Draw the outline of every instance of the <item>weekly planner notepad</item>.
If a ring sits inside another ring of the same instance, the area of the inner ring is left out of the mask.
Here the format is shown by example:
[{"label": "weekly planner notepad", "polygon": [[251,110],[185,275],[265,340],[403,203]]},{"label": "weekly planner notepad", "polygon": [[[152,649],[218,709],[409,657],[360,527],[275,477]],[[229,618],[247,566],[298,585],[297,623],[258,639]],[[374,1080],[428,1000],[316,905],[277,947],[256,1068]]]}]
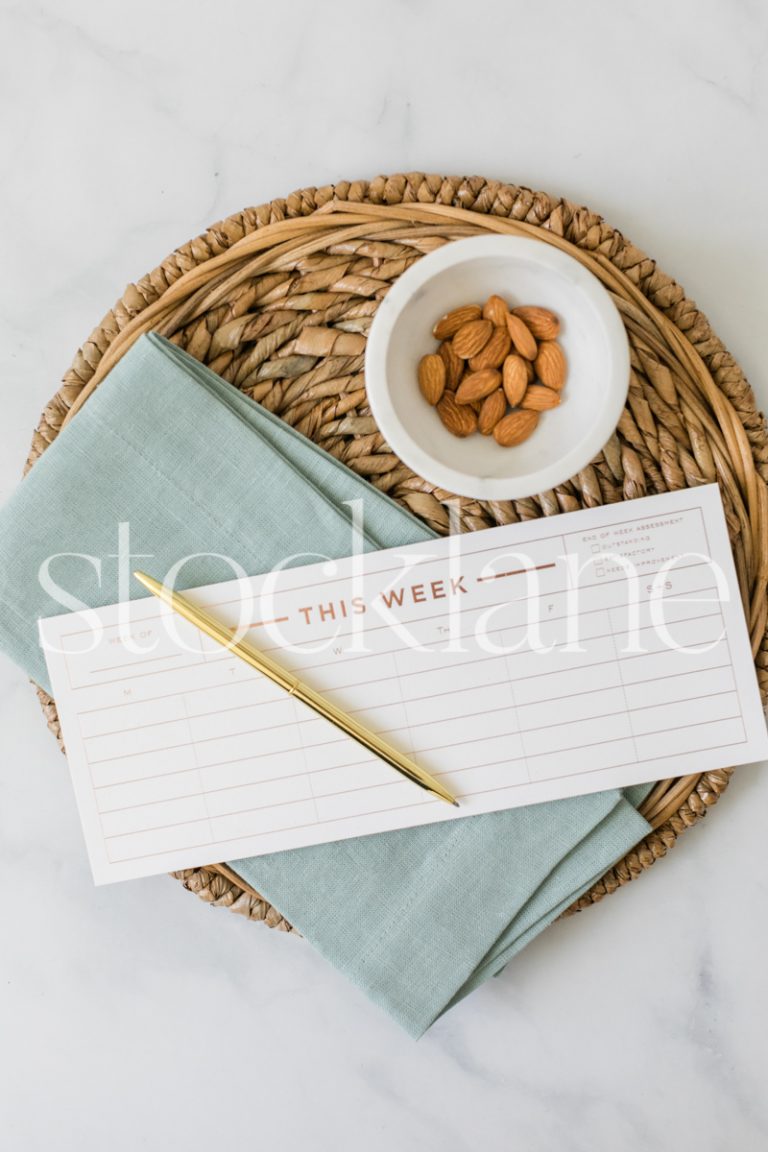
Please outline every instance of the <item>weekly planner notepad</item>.
[{"label": "weekly planner notepad", "polygon": [[248,627],[248,639],[442,780],[461,802],[457,811],[419,788],[152,598],[41,620],[40,629],[95,879],[99,883],[445,820],[761,759],[768,754],[766,728],[718,490],[711,486],[294,568],[190,591],[187,596],[233,627]]}]

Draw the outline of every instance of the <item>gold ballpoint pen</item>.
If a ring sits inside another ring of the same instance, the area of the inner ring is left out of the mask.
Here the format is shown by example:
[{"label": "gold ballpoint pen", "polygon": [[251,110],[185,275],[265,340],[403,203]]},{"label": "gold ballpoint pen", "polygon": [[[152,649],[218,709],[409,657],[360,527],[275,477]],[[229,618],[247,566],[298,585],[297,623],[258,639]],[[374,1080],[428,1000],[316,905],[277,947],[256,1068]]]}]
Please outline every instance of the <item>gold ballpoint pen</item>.
[{"label": "gold ballpoint pen", "polygon": [[176,592],[141,571],[134,571],[134,577],[147,589],[185,619],[212,639],[220,644],[326,719],[410,780],[448,803],[458,807],[458,802],[443,785],[409,758],[333,703],[325,698],[244,639],[235,642],[232,629],[218,621],[207,612]]}]

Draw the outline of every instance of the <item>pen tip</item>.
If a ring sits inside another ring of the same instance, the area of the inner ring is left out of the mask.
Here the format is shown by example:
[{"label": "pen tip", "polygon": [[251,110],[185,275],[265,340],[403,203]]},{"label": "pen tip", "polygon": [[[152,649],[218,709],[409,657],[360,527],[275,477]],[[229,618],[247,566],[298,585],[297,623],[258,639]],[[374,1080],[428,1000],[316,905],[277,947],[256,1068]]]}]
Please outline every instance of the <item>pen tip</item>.
[{"label": "pen tip", "polygon": [[161,586],[159,583],[145,573],[139,570],[135,570],[133,573],[134,578],[144,586],[149,591],[157,594]]},{"label": "pen tip", "polygon": [[460,806],[457,800],[454,799],[451,804],[455,807],[459,808]]}]

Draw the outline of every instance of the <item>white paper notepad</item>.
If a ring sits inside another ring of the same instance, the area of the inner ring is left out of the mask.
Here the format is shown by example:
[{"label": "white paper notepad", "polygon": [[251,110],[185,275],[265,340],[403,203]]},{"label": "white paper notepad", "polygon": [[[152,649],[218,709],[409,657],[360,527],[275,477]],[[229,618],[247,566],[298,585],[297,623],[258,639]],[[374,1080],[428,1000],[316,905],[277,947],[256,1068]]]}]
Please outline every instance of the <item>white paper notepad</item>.
[{"label": "white paper notepad", "polygon": [[[100,609],[88,620],[71,613],[39,622],[95,880],[99,883],[448,819],[757,760],[768,755],[766,727],[717,486],[710,486],[417,544],[201,589],[187,595],[235,626],[245,592],[251,640],[435,774],[461,799],[458,811],[430,796],[152,598]],[[93,616],[104,631],[94,647]]]}]

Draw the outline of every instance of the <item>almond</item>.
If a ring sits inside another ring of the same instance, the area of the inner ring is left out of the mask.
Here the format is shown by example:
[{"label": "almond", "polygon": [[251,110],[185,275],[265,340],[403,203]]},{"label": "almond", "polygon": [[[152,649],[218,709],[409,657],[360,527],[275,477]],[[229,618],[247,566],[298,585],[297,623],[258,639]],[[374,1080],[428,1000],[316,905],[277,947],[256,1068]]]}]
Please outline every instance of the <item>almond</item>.
[{"label": "almond", "polygon": [[439,340],[450,339],[462,326],[468,322],[480,319],[482,311],[479,305],[466,305],[448,312],[437,321],[433,328],[433,336]]},{"label": "almond", "polygon": [[556,338],[560,329],[560,322],[557,316],[548,309],[535,306],[525,306],[512,309],[512,314],[522,319],[537,341],[548,341]]},{"label": "almond", "polygon": [[430,354],[422,357],[418,367],[418,379],[419,387],[424,397],[430,405],[436,405],[441,398],[445,389],[446,375],[446,368],[443,360],[439,354]]},{"label": "almond", "polygon": [[528,360],[535,360],[537,353],[537,344],[530,330],[519,316],[509,314],[506,319],[507,326],[509,334],[517,352]]},{"label": "almond", "polygon": [[453,347],[457,355],[464,359],[469,359],[477,354],[488,343],[493,331],[493,325],[489,320],[476,319],[463,324],[455,334],[453,338]]},{"label": "almond", "polygon": [[560,404],[560,393],[543,385],[534,384],[528,386],[521,403],[521,408],[539,412],[551,409]]},{"label": "almond", "polygon": [[509,308],[505,301],[498,295],[491,295],[488,299],[483,307],[482,314],[483,318],[491,321],[494,326],[506,326],[506,318],[509,313]]},{"label": "almond", "polygon": [[449,432],[458,437],[465,437],[473,433],[477,426],[477,414],[467,405],[458,405],[452,392],[445,392],[436,407],[438,413],[443,424]]},{"label": "almond", "polygon": [[465,366],[460,357],[456,354],[450,341],[443,341],[438,348],[438,353],[444,362],[446,371],[445,388],[451,391],[455,391],[463,375]]},{"label": "almond", "polygon": [[484,399],[478,415],[478,431],[484,435],[490,435],[496,425],[506,413],[507,407],[507,401],[503,390],[499,388]]},{"label": "almond", "polygon": [[520,404],[528,385],[528,377],[526,365],[528,361],[523,360],[519,355],[511,354],[504,361],[502,376],[503,388],[508,402],[514,407]]},{"label": "almond", "polygon": [[427,402],[434,406],[445,428],[455,436],[466,437],[477,431],[486,437],[492,434],[501,447],[524,443],[537,426],[541,413],[559,406],[567,372],[566,357],[556,338],[560,330],[560,319],[551,309],[530,305],[512,308],[500,295],[492,294],[483,305],[467,304],[453,309],[437,320],[432,331],[439,343],[434,353],[421,357],[418,368],[418,385]]},{"label": "almond", "polygon": [[559,391],[564,387],[566,372],[566,360],[561,347],[558,343],[551,341],[541,342],[535,362],[536,373],[543,384],[552,389]]},{"label": "almond", "polygon": [[539,420],[539,413],[531,410],[516,410],[503,418],[494,426],[493,435],[497,443],[504,447],[516,446],[526,440],[535,429]]},{"label": "almond", "polygon": [[468,404],[478,400],[482,400],[501,385],[501,375],[498,370],[489,368],[469,374],[463,378],[455,394],[457,404]]},{"label": "almond", "polygon": [[488,368],[499,368],[511,350],[511,339],[505,326],[496,326],[493,330],[491,337],[481,351],[469,359],[469,366],[472,371],[476,371]]}]

